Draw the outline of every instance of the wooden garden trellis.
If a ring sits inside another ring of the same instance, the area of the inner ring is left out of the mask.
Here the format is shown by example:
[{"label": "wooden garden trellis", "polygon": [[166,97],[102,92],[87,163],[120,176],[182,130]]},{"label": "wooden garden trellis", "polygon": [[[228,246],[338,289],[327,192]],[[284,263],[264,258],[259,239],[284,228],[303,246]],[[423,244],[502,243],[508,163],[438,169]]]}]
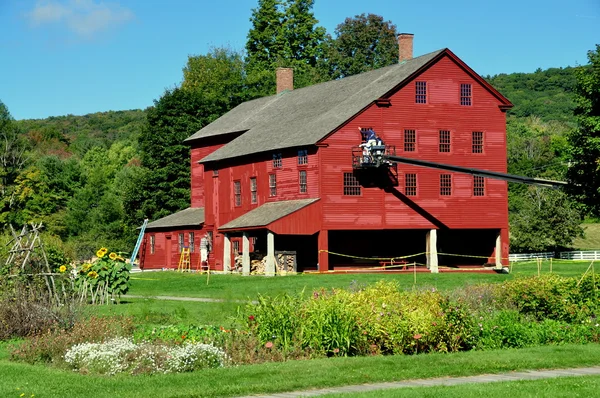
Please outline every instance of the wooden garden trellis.
[{"label": "wooden garden trellis", "polygon": [[[10,228],[13,238],[7,245],[12,245],[5,263],[5,267],[10,268],[12,272],[18,270],[16,275],[11,273],[12,277],[20,275],[33,276],[39,276],[43,277],[50,297],[59,305],[60,301],[57,291],[54,279],[55,274],[51,271],[46,253],[40,236],[40,232],[43,227],[43,222],[39,223],[31,223],[29,227],[26,223],[18,234],[10,224]],[[36,267],[33,263],[34,257],[36,253],[41,257],[41,266]]]}]

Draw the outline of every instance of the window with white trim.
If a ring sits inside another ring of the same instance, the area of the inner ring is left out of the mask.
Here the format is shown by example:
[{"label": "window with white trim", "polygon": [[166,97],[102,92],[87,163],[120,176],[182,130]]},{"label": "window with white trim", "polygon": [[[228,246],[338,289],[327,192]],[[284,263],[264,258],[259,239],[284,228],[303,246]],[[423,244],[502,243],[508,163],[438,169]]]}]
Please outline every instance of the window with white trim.
[{"label": "window with white trim", "polygon": [[415,83],[415,87],[416,91],[415,93],[416,97],[415,97],[417,105],[418,104],[426,104],[427,102],[427,86],[425,81],[418,81],[416,82]]},{"label": "window with white trim", "polygon": [[277,195],[276,176],[275,174],[269,174],[269,195],[270,197],[274,197]]},{"label": "window with white trim", "polygon": [[478,176],[473,176],[473,196],[485,196],[485,182],[484,177]]},{"label": "window with white trim", "polygon": [[302,193],[307,193],[307,174],[306,170],[300,170],[299,173],[299,192]]},{"label": "window with white trim", "polygon": [[151,235],[150,238],[150,254],[155,254],[155,235]]},{"label": "window with white trim", "polygon": [[179,233],[178,236],[178,251],[181,252],[185,246],[184,243],[184,233]]},{"label": "window with white trim", "polygon": [[404,130],[404,151],[407,152],[414,152],[416,149],[416,131],[413,129],[408,129]]},{"label": "window with white trim", "polygon": [[242,201],[241,192],[241,181],[234,181],[233,185],[234,191],[234,204],[237,208],[237,206],[241,206]]},{"label": "window with white trim", "polygon": [[450,196],[452,193],[452,178],[451,174],[441,174],[440,177],[440,195],[443,196]]},{"label": "window with white trim", "polygon": [[471,106],[472,104],[472,84],[468,84],[464,83],[466,84],[461,84],[460,89],[460,105],[465,106]]},{"label": "window with white trim", "polygon": [[188,237],[188,242],[190,250],[191,253],[195,252],[195,241],[194,243],[195,237],[195,233],[193,232],[189,232]]},{"label": "window with white trim", "polygon": [[353,173],[343,173],[343,196],[361,196],[361,186],[358,180]]},{"label": "window with white trim", "polygon": [[414,173],[409,173],[405,174],[405,195],[408,196],[416,196],[417,194],[417,175]]},{"label": "window with white trim", "polygon": [[449,153],[451,150],[451,132],[448,130],[440,130],[439,133],[439,152],[444,153]]},{"label": "window with white trim", "polygon": [[308,153],[307,149],[301,149],[303,150],[298,150],[298,165],[304,165],[308,164]]},{"label": "window with white trim", "polygon": [[282,166],[282,154],[280,153],[275,153],[277,154],[273,154],[273,168],[281,168]]},{"label": "window with white trim", "polygon": [[484,132],[472,132],[472,153],[483,153],[484,140],[483,133]]},{"label": "window with white trim", "polygon": [[250,180],[251,204],[256,204],[257,202],[257,178],[255,177],[251,177]]}]

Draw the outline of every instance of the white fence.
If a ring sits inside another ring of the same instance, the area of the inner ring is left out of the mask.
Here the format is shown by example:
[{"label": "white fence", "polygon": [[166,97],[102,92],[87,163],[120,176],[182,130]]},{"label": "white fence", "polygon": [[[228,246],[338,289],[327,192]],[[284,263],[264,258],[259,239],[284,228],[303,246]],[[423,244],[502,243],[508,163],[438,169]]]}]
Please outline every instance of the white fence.
[{"label": "white fence", "polygon": [[595,251],[582,251],[560,252],[560,259],[579,260],[600,260],[600,250]]},{"label": "white fence", "polygon": [[542,253],[533,253],[513,254],[509,254],[509,262],[527,261],[539,258],[546,259],[554,258],[555,254],[554,252],[546,252]]}]

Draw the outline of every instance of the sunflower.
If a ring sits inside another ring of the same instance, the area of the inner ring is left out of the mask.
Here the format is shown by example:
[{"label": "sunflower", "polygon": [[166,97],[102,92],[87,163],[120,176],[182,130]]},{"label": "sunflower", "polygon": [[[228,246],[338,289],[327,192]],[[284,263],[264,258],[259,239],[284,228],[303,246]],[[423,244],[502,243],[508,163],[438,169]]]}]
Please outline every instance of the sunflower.
[{"label": "sunflower", "polygon": [[98,258],[100,258],[105,257],[103,256],[107,253],[105,251],[99,250],[98,250],[96,254]]},{"label": "sunflower", "polygon": [[116,253],[112,252],[109,254],[109,258],[114,261],[118,257]]},{"label": "sunflower", "polygon": [[86,275],[91,278],[96,278],[98,277],[98,273],[94,271],[91,271]]},{"label": "sunflower", "polygon": [[84,265],[83,263],[82,269],[85,273],[87,271],[91,268],[91,264],[87,263],[85,263]]},{"label": "sunflower", "polygon": [[59,271],[60,273],[64,273],[66,271],[67,267],[64,265],[63,265],[59,267]]}]

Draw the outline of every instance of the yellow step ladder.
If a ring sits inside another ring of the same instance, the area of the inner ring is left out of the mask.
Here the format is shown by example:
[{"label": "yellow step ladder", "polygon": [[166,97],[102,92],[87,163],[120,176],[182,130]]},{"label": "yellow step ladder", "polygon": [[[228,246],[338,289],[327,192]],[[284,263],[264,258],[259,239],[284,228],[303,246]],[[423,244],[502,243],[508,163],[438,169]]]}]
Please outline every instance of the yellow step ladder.
[{"label": "yellow step ladder", "polygon": [[179,262],[178,267],[178,272],[180,272],[191,271],[190,260],[190,248],[188,247],[183,247],[181,253]]}]

